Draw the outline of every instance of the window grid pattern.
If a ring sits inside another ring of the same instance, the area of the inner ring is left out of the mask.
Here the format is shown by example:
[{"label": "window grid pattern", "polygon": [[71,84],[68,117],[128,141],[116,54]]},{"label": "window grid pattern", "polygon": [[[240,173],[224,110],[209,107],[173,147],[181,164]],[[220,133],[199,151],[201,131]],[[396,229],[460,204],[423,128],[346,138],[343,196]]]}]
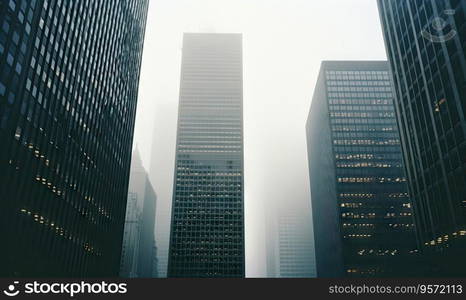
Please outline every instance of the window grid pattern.
[{"label": "window grid pattern", "polygon": [[6,237],[6,247],[2,247],[2,272],[24,276],[44,275],[55,276],[116,276],[118,272],[126,199],[140,66],[148,1],[120,1],[8,0],[0,2],[0,21],[0,137],[2,141],[0,152],[1,169],[5,176],[0,184],[1,200],[0,216],[2,232]]},{"label": "window grid pattern", "polygon": [[[420,245],[435,251],[443,251],[457,242],[462,243],[460,247],[464,250],[466,231],[466,91],[466,2],[458,0],[447,0],[443,1],[379,1],[379,6],[387,48],[394,76],[396,108],[410,188],[416,215],[416,222]],[[434,43],[424,38],[420,33],[431,28],[432,22],[436,16],[444,17],[448,26],[444,29],[457,31],[452,39],[441,43]],[[455,12],[445,18],[446,10]]]},{"label": "window grid pattern", "polygon": [[364,64],[358,65],[352,67],[327,66],[325,76],[336,181],[336,192],[342,242],[343,266],[347,276],[352,277],[390,276],[399,272],[400,262],[405,261],[417,253],[415,240],[411,201],[409,196],[404,174],[399,135],[394,111],[392,90],[388,69],[388,63],[370,64],[365,68]]},{"label": "window grid pattern", "polygon": [[242,57],[241,34],[185,34],[183,48],[175,171],[168,272],[168,277],[244,277],[244,219],[243,196],[243,135],[242,112]]},{"label": "window grid pattern", "polygon": [[309,278],[315,276],[315,263],[313,249],[313,237],[309,235],[307,229],[311,226],[310,217],[306,216],[301,216],[295,213],[285,213],[278,217],[278,230],[279,272],[280,278]]}]

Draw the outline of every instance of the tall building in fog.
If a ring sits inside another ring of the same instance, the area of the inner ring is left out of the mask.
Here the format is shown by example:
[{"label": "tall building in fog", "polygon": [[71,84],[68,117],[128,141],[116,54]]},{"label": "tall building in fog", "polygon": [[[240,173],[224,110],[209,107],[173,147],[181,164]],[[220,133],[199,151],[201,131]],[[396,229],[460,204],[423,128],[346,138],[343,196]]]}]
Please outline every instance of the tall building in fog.
[{"label": "tall building in fog", "polygon": [[142,164],[139,152],[136,147],[133,153],[128,192],[128,196],[122,252],[120,268],[120,276],[125,277],[142,277],[146,278],[155,277],[154,262],[157,254],[154,235],[156,202],[156,194],[151,184],[147,173]]},{"label": "tall building in fog", "polygon": [[400,143],[393,103],[393,97],[388,64],[384,61],[324,61],[322,65],[316,86],[306,127],[307,132],[312,205],[315,241],[317,277],[349,276],[357,277],[410,275],[412,259],[416,254],[414,227],[412,219],[412,209],[403,168]]},{"label": "tall building in fog", "polygon": [[310,220],[302,216],[298,216],[295,214],[285,214],[280,216],[278,224],[278,231],[279,241],[278,245],[279,253],[279,277],[306,278],[315,277],[315,269],[314,252],[312,236],[308,234],[312,226]]},{"label": "tall building in fog", "polygon": [[242,34],[185,33],[183,40],[183,45],[177,139],[168,270],[168,277],[244,277],[245,269],[244,258],[243,154],[242,75]]},{"label": "tall building in fog", "polygon": [[271,203],[268,207],[266,216],[265,231],[265,239],[266,261],[266,277],[270,278],[279,277],[279,263],[278,240],[278,216],[276,207],[274,204],[276,203]]},{"label": "tall building in fog", "polygon": [[396,112],[401,135],[402,146],[411,195],[413,201],[419,244],[428,261],[432,264],[431,276],[466,276],[466,265],[464,254],[466,247],[466,70],[466,2],[457,0],[425,1],[382,1],[378,2],[383,31],[394,82]]},{"label": "tall building in fog", "polygon": [[[156,230],[155,237],[156,235],[157,257],[157,277],[162,278],[167,277],[168,260],[168,256],[170,229],[170,210],[168,206],[171,203],[161,203],[161,201],[166,200],[159,197],[156,208],[156,214],[157,212],[155,230]],[[169,198],[168,201],[172,201]]]},{"label": "tall building in fog", "polygon": [[120,270],[119,276],[127,278],[135,278],[139,277],[138,271],[139,265],[139,247],[141,235],[141,212],[138,206],[137,195],[129,191],[128,196],[125,221],[121,255]]},{"label": "tall building in fog", "polygon": [[286,212],[281,214],[278,219],[278,254],[279,259],[278,266],[278,277],[305,278],[315,277],[315,265],[313,241],[310,228],[312,228],[311,220],[310,216],[301,215],[301,213]]},{"label": "tall building in fog", "polygon": [[293,200],[289,200],[276,206],[272,202],[267,208],[268,210],[266,228],[266,255],[267,277],[274,278],[307,278],[316,277],[313,233],[309,202],[306,207],[299,207],[293,206]]},{"label": "tall building in fog", "polygon": [[141,58],[148,1],[125,0],[113,1],[8,0],[0,2],[0,166],[2,176],[0,183],[0,232],[2,239],[0,250],[0,274],[6,276],[118,276],[124,221]]}]

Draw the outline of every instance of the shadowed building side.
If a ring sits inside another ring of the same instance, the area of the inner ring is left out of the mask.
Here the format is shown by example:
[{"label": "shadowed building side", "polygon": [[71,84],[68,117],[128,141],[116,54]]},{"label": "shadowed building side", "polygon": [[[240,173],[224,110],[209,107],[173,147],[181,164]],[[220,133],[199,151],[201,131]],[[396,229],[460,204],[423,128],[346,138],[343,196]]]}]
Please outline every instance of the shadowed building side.
[{"label": "shadowed building side", "polygon": [[314,224],[317,273],[317,277],[332,277],[336,276],[361,277],[413,276],[417,274],[418,252],[416,246],[411,202],[408,193],[404,172],[399,137],[394,110],[392,88],[389,78],[388,62],[383,61],[323,61],[318,79],[307,125],[311,190]]},{"label": "shadowed building side", "polygon": [[409,181],[409,190],[413,201],[419,248],[425,256],[425,262],[428,269],[424,276],[449,276],[464,277],[466,273],[466,262],[464,255],[466,248],[466,55],[466,1],[452,0],[428,1],[395,1],[379,0],[378,4],[387,53],[392,71],[395,96],[396,115],[399,126],[406,171]]},{"label": "shadowed building side", "polygon": [[0,2],[0,120],[0,235],[2,239],[0,250],[0,276],[23,277],[109,277],[118,276],[124,224],[140,69],[148,4],[146,0],[81,1],[35,0],[27,1],[9,0]]},{"label": "shadowed building side", "polygon": [[339,212],[337,203],[334,161],[334,155],[332,149],[332,144],[327,97],[325,87],[325,74],[322,69],[319,74],[312,101],[309,116],[306,125],[306,130],[310,179],[311,203],[313,220],[315,251],[316,277],[340,277],[344,276],[343,267],[341,237],[339,217]]}]

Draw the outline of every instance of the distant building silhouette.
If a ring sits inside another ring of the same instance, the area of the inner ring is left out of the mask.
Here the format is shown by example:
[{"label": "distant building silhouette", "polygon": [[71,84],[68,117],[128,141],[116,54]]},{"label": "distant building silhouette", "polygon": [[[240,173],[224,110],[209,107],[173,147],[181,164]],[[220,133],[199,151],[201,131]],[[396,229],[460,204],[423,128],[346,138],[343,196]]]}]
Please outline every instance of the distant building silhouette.
[{"label": "distant building silhouette", "polygon": [[[156,211],[157,215],[156,220],[156,242],[157,254],[156,258],[157,260],[157,273],[159,278],[167,278],[168,258],[168,254],[170,230],[170,211],[167,207],[166,203],[162,204],[160,203],[162,199],[160,197],[157,202],[157,206]],[[158,226],[164,226],[161,228]]]},{"label": "distant building silhouette", "polygon": [[154,269],[154,260],[156,260],[156,251],[154,231],[155,223],[156,194],[149,180],[148,175],[142,164],[138,149],[136,148],[133,153],[128,194],[128,200],[126,212],[125,227],[121,262],[120,269],[120,276],[125,277],[138,277],[149,278],[153,277],[156,272]]},{"label": "distant building silhouette", "polygon": [[313,238],[311,234],[311,221],[310,216],[304,216],[297,213],[284,213],[279,216],[278,224],[279,248],[279,277],[306,278],[315,277],[315,262],[314,255]]},{"label": "distant building silhouette", "polygon": [[126,212],[125,224],[122,248],[122,256],[120,266],[120,277],[135,278],[139,277],[138,268],[139,270],[139,249],[141,234],[141,211],[138,205],[138,201],[137,194],[129,191]]},{"label": "distant building silhouette", "polygon": [[312,233],[312,224],[310,216],[307,216],[299,211],[288,210],[277,212],[275,226],[268,224],[267,230],[271,230],[276,236],[269,236],[267,247],[274,248],[272,253],[268,249],[268,254],[273,256],[268,257],[268,277],[310,278],[316,276],[315,271],[314,244]]}]

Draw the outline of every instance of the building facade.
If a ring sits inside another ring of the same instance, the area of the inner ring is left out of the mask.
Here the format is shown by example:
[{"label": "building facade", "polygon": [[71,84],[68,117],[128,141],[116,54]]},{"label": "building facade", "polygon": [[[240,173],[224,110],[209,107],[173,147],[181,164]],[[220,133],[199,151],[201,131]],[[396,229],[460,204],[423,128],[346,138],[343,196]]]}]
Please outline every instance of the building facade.
[{"label": "building facade", "polygon": [[242,35],[237,34],[185,33],[183,43],[176,154],[168,269],[168,277],[244,277],[244,225],[243,180],[242,63]]},{"label": "building facade", "polygon": [[117,1],[8,0],[0,2],[0,165],[2,179],[0,183],[0,232],[3,240],[0,249],[0,274],[7,276],[118,276],[124,221],[141,58],[148,1],[125,0]]},{"label": "building facade", "polygon": [[269,203],[266,224],[266,262],[267,272],[266,277],[271,278],[309,278],[316,277],[315,266],[314,243],[312,227],[312,218],[310,214],[310,210],[309,201],[305,207],[298,205],[290,199],[279,204]]},{"label": "building facade", "polygon": [[119,276],[126,278],[138,278],[139,276],[138,269],[139,271],[139,249],[141,234],[141,213],[138,204],[138,199],[137,194],[132,192],[129,189],[126,211],[123,240]]},{"label": "building facade", "polygon": [[127,277],[152,278],[156,272],[156,267],[154,271],[154,259],[156,262],[155,227],[156,201],[156,194],[150,181],[147,173],[142,164],[139,152],[136,148],[133,152],[128,193],[128,199],[126,213],[120,271],[120,276]]},{"label": "building facade", "polygon": [[311,230],[312,226],[310,216],[306,216],[299,212],[288,212],[280,214],[278,222],[278,242],[279,264],[279,272],[278,277],[285,278],[308,278],[315,277],[315,263],[313,241]]},{"label": "building facade", "polygon": [[432,264],[431,276],[466,276],[466,263],[463,257],[466,246],[466,59],[466,2],[459,0],[421,1],[390,1],[380,0],[378,4],[388,57],[392,71],[395,90],[395,103],[411,197],[413,201],[419,246],[427,257],[427,261]]},{"label": "building facade", "polygon": [[156,226],[155,224],[156,233],[155,231],[156,241],[155,241],[157,248],[157,278],[167,278],[168,263],[168,259],[170,234],[170,209],[167,207],[170,203],[172,199],[169,198],[165,201],[169,203],[161,203],[161,196],[157,202],[156,213]]},{"label": "building facade", "polygon": [[338,277],[343,276],[358,277],[409,276],[413,256],[417,255],[411,203],[404,174],[399,137],[393,104],[393,97],[388,64],[384,61],[323,61],[316,86],[306,127],[308,147],[311,190],[316,256],[317,277]]}]

